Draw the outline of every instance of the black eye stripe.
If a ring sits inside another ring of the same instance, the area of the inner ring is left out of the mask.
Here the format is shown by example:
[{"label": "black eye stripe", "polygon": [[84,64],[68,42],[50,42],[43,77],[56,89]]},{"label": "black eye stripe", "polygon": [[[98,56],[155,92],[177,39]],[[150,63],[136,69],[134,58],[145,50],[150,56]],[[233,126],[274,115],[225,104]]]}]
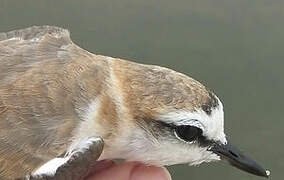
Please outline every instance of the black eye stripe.
[{"label": "black eye stripe", "polygon": [[176,126],[174,130],[175,130],[176,135],[181,139],[187,142],[191,142],[196,140],[200,137],[202,136],[202,130],[199,128],[194,126],[186,125],[179,125],[181,126]]},{"label": "black eye stripe", "polygon": [[[141,121],[140,121],[139,125],[142,127],[144,126],[143,130],[147,129],[151,131],[145,131],[156,138],[165,137],[178,138],[184,140],[182,141],[191,142],[187,140],[191,140],[188,134],[186,136],[188,137],[182,137],[183,135],[181,134],[186,134],[186,130],[187,131],[185,127],[190,125],[176,125],[172,123],[168,123],[158,120],[149,120],[145,119]],[[199,146],[204,147],[208,147],[215,142],[211,140],[208,140],[204,135],[203,137],[203,133],[202,129],[198,128],[194,126],[190,126],[198,129],[196,134],[197,134],[193,141],[197,143],[198,143]],[[180,133],[177,133],[177,132],[180,127]],[[146,128],[144,127],[147,126]]]}]

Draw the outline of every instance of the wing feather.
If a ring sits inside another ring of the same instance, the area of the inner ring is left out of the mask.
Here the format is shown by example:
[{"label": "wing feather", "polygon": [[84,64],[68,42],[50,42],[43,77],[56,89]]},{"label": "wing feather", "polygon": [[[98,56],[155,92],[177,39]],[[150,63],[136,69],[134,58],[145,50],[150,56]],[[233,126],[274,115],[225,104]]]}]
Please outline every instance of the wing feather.
[{"label": "wing feather", "polygon": [[8,32],[4,33],[0,33],[0,80],[2,84],[8,82],[12,79],[14,79],[22,73],[41,62],[46,61],[59,61],[64,62],[69,61],[72,57],[85,56],[88,52],[80,48],[72,42],[70,38],[70,34],[68,30],[53,26],[34,26],[26,29],[15,30]]}]

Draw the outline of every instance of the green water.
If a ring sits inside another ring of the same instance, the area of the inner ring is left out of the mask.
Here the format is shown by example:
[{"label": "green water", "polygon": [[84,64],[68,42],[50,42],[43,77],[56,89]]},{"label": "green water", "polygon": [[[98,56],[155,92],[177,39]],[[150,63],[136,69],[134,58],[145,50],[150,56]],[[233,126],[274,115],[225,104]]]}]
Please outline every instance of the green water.
[{"label": "green water", "polygon": [[[82,47],[94,53],[135,60],[139,62],[163,65],[185,73],[199,80],[215,91],[225,104],[225,128],[232,141],[243,150],[270,169],[272,174],[270,179],[283,180],[281,171],[284,167],[284,120],[283,115],[284,107],[284,0],[176,0],[142,0],[138,1],[130,0],[41,0],[0,0],[0,32],[35,25],[41,25],[45,24],[63,26],[71,31],[73,40]],[[169,168],[175,180],[200,180],[207,179],[254,180],[261,178],[242,172],[223,163],[202,164],[198,167],[189,167],[185,165],[180,165]]]}]

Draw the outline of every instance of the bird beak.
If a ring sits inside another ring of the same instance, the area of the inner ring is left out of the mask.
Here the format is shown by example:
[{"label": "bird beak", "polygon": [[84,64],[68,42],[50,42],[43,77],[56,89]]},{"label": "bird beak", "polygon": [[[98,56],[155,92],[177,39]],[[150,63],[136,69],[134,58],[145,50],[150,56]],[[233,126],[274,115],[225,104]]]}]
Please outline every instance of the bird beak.
[{"label": "bird beak", "polygon": [[257,162],[246,156],[237,148],[228,142],[225,144],[220,143],[222,142],[216,142],[208,149],[221,157],[221,159],[225,159],[233,166],[252,174],[259,176],[268,177],[270,173],[268,170],[266,170],[260,166]]}]

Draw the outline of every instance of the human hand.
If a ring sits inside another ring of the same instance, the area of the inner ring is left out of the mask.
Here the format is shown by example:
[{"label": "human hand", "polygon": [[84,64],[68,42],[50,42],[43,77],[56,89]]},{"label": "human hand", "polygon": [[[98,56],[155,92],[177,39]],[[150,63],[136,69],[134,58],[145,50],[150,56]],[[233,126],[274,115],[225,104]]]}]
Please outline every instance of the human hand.
[{"label": "human hand", "polygon": [[88,180],[141,180],[171,180],[171,177],[169,173],[166,168],[160,167],[148,166],[135,162],[127,162],[120,164],[115,164],[114,162],[110,161],[104,161],[95,166],[93,172],[91,172],[87,179]]}]

